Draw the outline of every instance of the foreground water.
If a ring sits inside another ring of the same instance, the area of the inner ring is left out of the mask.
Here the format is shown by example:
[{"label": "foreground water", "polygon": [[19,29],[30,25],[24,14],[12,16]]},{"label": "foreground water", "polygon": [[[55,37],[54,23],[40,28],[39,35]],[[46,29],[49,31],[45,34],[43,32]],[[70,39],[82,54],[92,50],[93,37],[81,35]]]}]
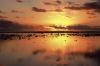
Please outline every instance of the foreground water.
[{"label": "foreground water", "polygon": [[40,33],[30,34],[26,34],[22,33],[24,34],[17,34],[19,35],[12,37],[11,35],[8,40],[8,38],[4,38],[0,40],[0,66],[100,66],[99,62],[100,61],[94,58],[88,57],[87,56],[86,58],[85,53],[93,52],[98,49],[100,49],[100,36],[75,36],[74,34],[74,36],[64,33],[46,33],[42,34]]}]

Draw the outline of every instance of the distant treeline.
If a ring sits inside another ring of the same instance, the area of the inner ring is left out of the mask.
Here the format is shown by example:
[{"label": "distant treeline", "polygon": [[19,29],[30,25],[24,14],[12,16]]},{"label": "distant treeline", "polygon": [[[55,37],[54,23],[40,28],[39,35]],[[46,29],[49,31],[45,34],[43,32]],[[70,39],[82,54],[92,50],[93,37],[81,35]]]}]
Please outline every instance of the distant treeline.
[{"label": "distant treeline", "polygon": [[23,32],[19,32],[15,33],[16,32],[12,33],[11,32],[5,33],[0,33],[0,40],[4,40],[11,39],[9,40],[17,39],[21,40],[19,39],[29,39],[33,37],[44,37],[44,38],[48,36],[48,35],[51,36],[57,37],[62,36],[68,36],[66,37],[73,36],[79,36],[83,37],[96,36],[100,36],[100,32],[90,32],[92,31],[86,32],[54,32],[56,31],[51,32],[47,31],[48,32],[25,32],[27,33]]}]

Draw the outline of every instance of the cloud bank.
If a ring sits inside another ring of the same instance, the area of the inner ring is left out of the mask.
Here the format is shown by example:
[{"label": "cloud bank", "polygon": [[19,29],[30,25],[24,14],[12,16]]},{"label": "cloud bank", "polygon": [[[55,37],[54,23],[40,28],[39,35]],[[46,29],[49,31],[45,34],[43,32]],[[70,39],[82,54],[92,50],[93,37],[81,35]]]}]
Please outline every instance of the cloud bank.
[{"label": "cloud bank", "polygon": [[81,6],[69,6],[71,7],[66,6],[65,9],[78,10],[93,10],[98,13],[100,13],[100,0],[98,0],[94,2],[87,2]]},{"label": "cloud bank", "polygon": [[0,19],[0,32],[15,32],[20,31],[18,32],[29,31],[49,31],[51,29],[47,27],[48,26],[38,25],[33,25],[35,26],[32,25],[20,24],[16,22],[11,21],[2,19]]},{"label": "cloud bank", "polygon": [[77,25],[73,25],[65,26],[59,26],[53,25],[49,27],[51,27],[56,29],[67,30],[99,30],[100,32],[100,26],[91,26],[78,24]]}]

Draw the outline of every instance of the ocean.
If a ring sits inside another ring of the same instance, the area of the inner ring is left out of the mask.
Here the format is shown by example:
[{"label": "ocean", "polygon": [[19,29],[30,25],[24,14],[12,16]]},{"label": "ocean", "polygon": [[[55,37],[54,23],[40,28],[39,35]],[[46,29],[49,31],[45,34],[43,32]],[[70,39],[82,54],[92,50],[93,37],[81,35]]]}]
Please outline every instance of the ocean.
[{"label": "ocean", "polygon": [[0,66],[100,66],[100,56],[99,58],[100,52],[100,36],[91,34],[82,34],[64,33],[0,33]]}]

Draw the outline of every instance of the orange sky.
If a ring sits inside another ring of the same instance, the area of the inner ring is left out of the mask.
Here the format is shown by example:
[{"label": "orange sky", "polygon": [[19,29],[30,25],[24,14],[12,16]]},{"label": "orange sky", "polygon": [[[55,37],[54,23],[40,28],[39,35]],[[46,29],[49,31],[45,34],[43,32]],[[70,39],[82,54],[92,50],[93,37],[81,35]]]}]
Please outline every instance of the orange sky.
[{"label": "orange sky", "polygon": [[[8,19],[14,21],[24,24],[28,24],[35,25],[33,24],[42,25],[47,25],[51,24],[58,25],[67,25],[80,24],[95,25],[100,25],[100,18],[99,13],[96,13],[96,15],[92,15],[91,17],[91,15],[86,13],[88,11],[82,10],[74,10],[66,9],[66,10],[62,8],[64,7],[66,3],[64,3],[68,1],[64,0],[60,0],[62,1],[62,5],[55,7],[57,6],[44,5],[43,2],[48,2],[52,3],[57,0],[49,0],[51,1],[47,0],[48,1],[42,0],[10,0],[12,1],[7,0],[3,0],[1,1],[0,2],[0,11],[4,12],[5,13],[0,13],[0,16],[4,16],[8,17],[3,19]],[[36,7],[44,9],[50,10],[52,11],[44,12],[38,12],[32,11],[31,7],[32,9],[32,7]],[[80,4],[86,3],[89,2],[93,2],[89,0],[67,0],[73,2]],[[58,8],[64,10],[61,12],[54,11],[52,10],[58,9]],[[21,1],[23,2],[18,2]]]}]

